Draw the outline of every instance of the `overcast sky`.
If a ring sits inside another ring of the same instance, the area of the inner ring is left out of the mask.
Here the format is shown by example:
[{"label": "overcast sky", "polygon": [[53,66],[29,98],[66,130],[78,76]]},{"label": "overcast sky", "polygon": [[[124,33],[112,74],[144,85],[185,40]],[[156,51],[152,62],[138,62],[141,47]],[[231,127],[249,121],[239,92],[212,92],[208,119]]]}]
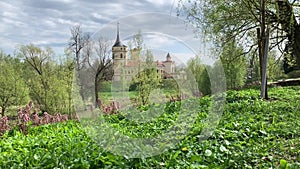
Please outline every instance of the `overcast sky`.
[{"label": "overcast sky", "polygon": [[118,0],[46,0],[5,0],[0,2],[0,6],[1,10],[0,15],[1,22],[0,29],[1,34],[0,39],[1,44],[0,48],[7,54],[12,54],[18,45],[33,44],[42,47],[48,46],[54,49],[55,53],[60,55],[64,53],[64,48],[66,48],[70,37],[70,28],[77,24],[81,25],[83,31],[92,33],[96,36],[101,36],[114,41],[116,36],[116,26],[118,21],[120,24],[120,33],[122,41],[126,44],[138,30],[141,30],[147,46],[148,47],[158,51],[163,51],[172,53],[181,59],[186,60],[201,48],[203,53],[203,46],[201,47],[199,39],[195,39],[193,33],[181,19],[176,16],[177,0],[136,0],[132,1]]}]

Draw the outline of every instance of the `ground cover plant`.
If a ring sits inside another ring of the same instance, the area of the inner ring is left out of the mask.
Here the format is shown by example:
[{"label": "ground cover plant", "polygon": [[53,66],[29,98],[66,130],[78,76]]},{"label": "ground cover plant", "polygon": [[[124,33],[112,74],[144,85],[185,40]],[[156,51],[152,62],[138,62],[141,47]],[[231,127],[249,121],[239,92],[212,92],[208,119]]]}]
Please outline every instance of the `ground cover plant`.
[{"label": "ground cover plant", "polygon": [[[228,91],[223,116],[212,136],[206,140],[199,141],[199,137],[203,126],[203,121],[208,115],[208,110],[211,98],[207,96],[199,99],[199,112],[196,121],[186,137],[179,142],[176,147],[156,156],[145,158],[126,158],[122,156],[118,156],[106,151],[105,148],[99,146],[90,136],[86,134],[81,124],[77,121],[67,121],[36,126],[29,126],[26,135],[21,132],[16,128],[5,132],[0,139],[0,164],[1,168],[119,168],[300,168],[300,87],[274,87],[269,90],[270,99],[266,101],[259,99],[260,91],[253,89],[249,89],[238,91]],[[111,126],[120,131],[133,137],[147,137],[150,135],[157,135],[171,125],[173,120],[178,116],[177,106],[180,106],[180,102],[173,102],[166,105],[162,115],[150,122],[139,125],[126,119],[122,113],[103,116]]]}]

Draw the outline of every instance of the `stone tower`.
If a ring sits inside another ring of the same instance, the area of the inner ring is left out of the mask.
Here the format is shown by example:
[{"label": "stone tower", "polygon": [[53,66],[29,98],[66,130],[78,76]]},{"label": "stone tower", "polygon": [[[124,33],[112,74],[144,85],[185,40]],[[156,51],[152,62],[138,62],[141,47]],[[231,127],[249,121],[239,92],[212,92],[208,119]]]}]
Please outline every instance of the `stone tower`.
[{"label": "stone tower", "polygon": [[165,72],[169,74],[171,74],[175,73],[175,63],[176,62],[172,61],[170,54],[168,53],[166,57],[166,61],[164,61],[165,68]]},{"label": "stone tower", "polygon": [[119,81],[121,77],[122,70],[127,63],[127,46],[122,44],[120,40],[119,29],[119,22],[117,25],[117,35],[116,40],[113,46],[112,47],[112,54],[113,62],[114,76],[114,80]]}]

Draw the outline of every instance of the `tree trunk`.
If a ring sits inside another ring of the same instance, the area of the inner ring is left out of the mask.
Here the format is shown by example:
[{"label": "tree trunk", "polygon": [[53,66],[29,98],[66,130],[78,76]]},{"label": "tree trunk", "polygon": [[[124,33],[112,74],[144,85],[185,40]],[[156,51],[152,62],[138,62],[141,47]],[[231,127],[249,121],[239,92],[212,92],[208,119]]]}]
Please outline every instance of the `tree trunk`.
[{"label": "tree trunk", "polygon": [[1,107],[1,116],[4,117],[5,113],[6,107]]},{"label": "tree trunk", "polygon": [[296,25],[295,23],[294,30],[294,34],[292,50],[294,55],[296,58],[296,68],[294,68],[300,70],[300,25]]},{"label": "tree trunk", "polygon": [[[265,79],[263,79],[263,67],[264,65],[267,66],[267,59],[265,59],[266,55],[266,52],[268,52],[268,50],[265,50],[266,46],[266,26],[265,28],[266,22],[266,18],[265,9],[266,5],[265,4],[265,0],[261,0],[261,6],[260,13],[261,11],[260,18],[261,19],[260,28],[259,43],[260,65],[261,85],[263,85],[265,86],[262,86],[261,97],[263,97],[263,99],[268,99],[267,82],[266,78],[267,75],[264,76]],[[265,83],[262,82],[266,81],[265,82]]]},{"label": "tree trunk", "polygon": [[99,89],[98,85],[99,86],[98,80],[98,76],[96,76],[95,79],[94,83],[95,87],[94,85],[95,99],[95,108],[99,107],[102,105],[98,105],[99,101],[99,94],[98,93]]}]

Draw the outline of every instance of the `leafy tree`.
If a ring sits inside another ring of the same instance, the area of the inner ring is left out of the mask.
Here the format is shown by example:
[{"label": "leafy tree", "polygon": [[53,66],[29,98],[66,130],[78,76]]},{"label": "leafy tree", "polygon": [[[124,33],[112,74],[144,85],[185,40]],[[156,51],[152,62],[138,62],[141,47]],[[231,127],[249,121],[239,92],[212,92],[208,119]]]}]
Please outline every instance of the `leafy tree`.
[{"label": "leafy tree", "polygon": [[220,58],[225,72],[227,84],[228,89],[233,89],[244,85],[246,78],[246,73],[247,63],[246,58],[242,57],[235,57],[243,53],[242,48],[236,46],[235,40],[230,42],[231,43],[227,43],[224,47]]},{"label": "leafy tree", "polygon": [[279,62],[277,58],[276,60],[276,53],[271,51],[268,58],[268,65],[267,69],[268,79],[272,80],[270,81],[278,80],[280,78],[284,77],[284,72],[281,65],[282,62]]},{"label": "leafy tree", "polygon": [[133,83],[137,86],[138,96],[137,98],[140,104],[141,105],[145,105],[149,104],[149,96],[152,90],[159,88],[162,81],[161,77],[161,73],[157,70],[156,66],[153,61],[154,61],[153,55],[151,51],[148,49],[147,48],[145,55],[146,60],[146,64],[144,65],[142,65],[142,70],[138,73],[136,77],[133,78]]},{"label": "leafy tree", "polygon": [[201,74],[200,78],[198,82],[199,89],[205,97],[205,95],[210,95],[211,93],[211,83],[210,78],[208,73],[208,69],[211,67],[207,66],[206,67]]},{"label": "leafy tree", "polygon": [[[190,23],[194,24],[198,31],[202,31],[220,47],[224,47],[226,43],[231,41],[233,39],[235,40],[244,47],[244,52],[248,53],[251,51],[258,51],[257,38],[257,28],[263,28],[262,22],[264,21],[270,28],[271,41],[270,42],[270,50],[276,47],[282,52],[290,52],[296,61],[296,66],[300,69],[300,23],[296,21],[299,20],[299,10],[293,8],[300,4],[298,0],[291,1],[285,0],[276,0],[272,1],[266,0],[257,1],[249,0],[243,0],[239,1],[231,0],[227,1],[217,0],[199,1],[197,0],[185,1],[180,0],[179,3],[178,11],[180,15],[185,15]],[[288,41],[288,45],[286,45],[286,51],[281,47],[285,45],[285,41]]]},{"label": "leafy tree", "polygon": [[23,75],[29,88],[30,97],[35,101],[42,111],[45,111],[53,113],[58,112],[66,113],[67,112],[71,113],[70,88],[71,88],[70,83],[73,78],[71,69],[74,68],[72,64],[66,62],[66,65],[60,64],[53,60],[54,56],[54,52],[49,48],[42,49],[33,45],[23,45],[18,49],[19,55],[25,62]]},{"label": "leafy tree", "polygon": [[75,87],[74,86],[75,84],[73,83],[74,79],[74,75],[75,63],[70,53],[66,50],[64,56],[60,56],[58,65],[56,65],[57,76],[60,77],[64,78],[63,83],[63,85],[59,84],[60,85],[64,87],[62,88],[65,95],[64,100],[67,110],[68,114],[72,116],[75,111],[74,110],[74,91],[73,91]]},{"label": "leafy tree", "polygon": [[[268,64],[267,69],[268,79],[272,81],[284,77],[282,66],[283,62],[278,60],[276,57],[276,53],[272,51],[271,51],[268,58]],[[258,58],[258,57],[255,56],[248,59],[248,63],[247,74],[246,83],[250,83],[259,81],[260,77],[260,73],[259,69],[260,65]],[[258,54],[254,54],[252,55],[257,55]],[[251,55],[253,54],[249,54]]]},{"label": "leafy tree", "polygon": [[9,56],[5,56],[1,51],[0,54],[0,68],[1,66],[0,73],[0,99],[1,115],[4,116],[5,114],[6,109],[10,106],[15,105],[21,105],[27,103],[29,99],[28,94],[28,89],[23,78],[22,77],[18,72],[19,71],[15,68],[19,68],[20,67],[15,67],[17,64],[18,60],[14,59]]},{"label": "leafy tree", "polygon": [[[199,56],[196,56],[188,61],[188,68],[192,74],[187,75],[189,76],[193,76],[195,79],[197,83],[197,86],[190,86],[193,91],[197,91],[198,90],[194,88],[197,87],[200,92],[204,95],[208,95],[211,94],[211,85],[209,75],[207,69],[211,68],[207,65],[202,64],[200,59]],[[188,77],[188,79],[192,79],[194,78]],[[193,82],[189,82],[192,84],[193,84]],[[188,70],[187,72],[189,72]]]}]

